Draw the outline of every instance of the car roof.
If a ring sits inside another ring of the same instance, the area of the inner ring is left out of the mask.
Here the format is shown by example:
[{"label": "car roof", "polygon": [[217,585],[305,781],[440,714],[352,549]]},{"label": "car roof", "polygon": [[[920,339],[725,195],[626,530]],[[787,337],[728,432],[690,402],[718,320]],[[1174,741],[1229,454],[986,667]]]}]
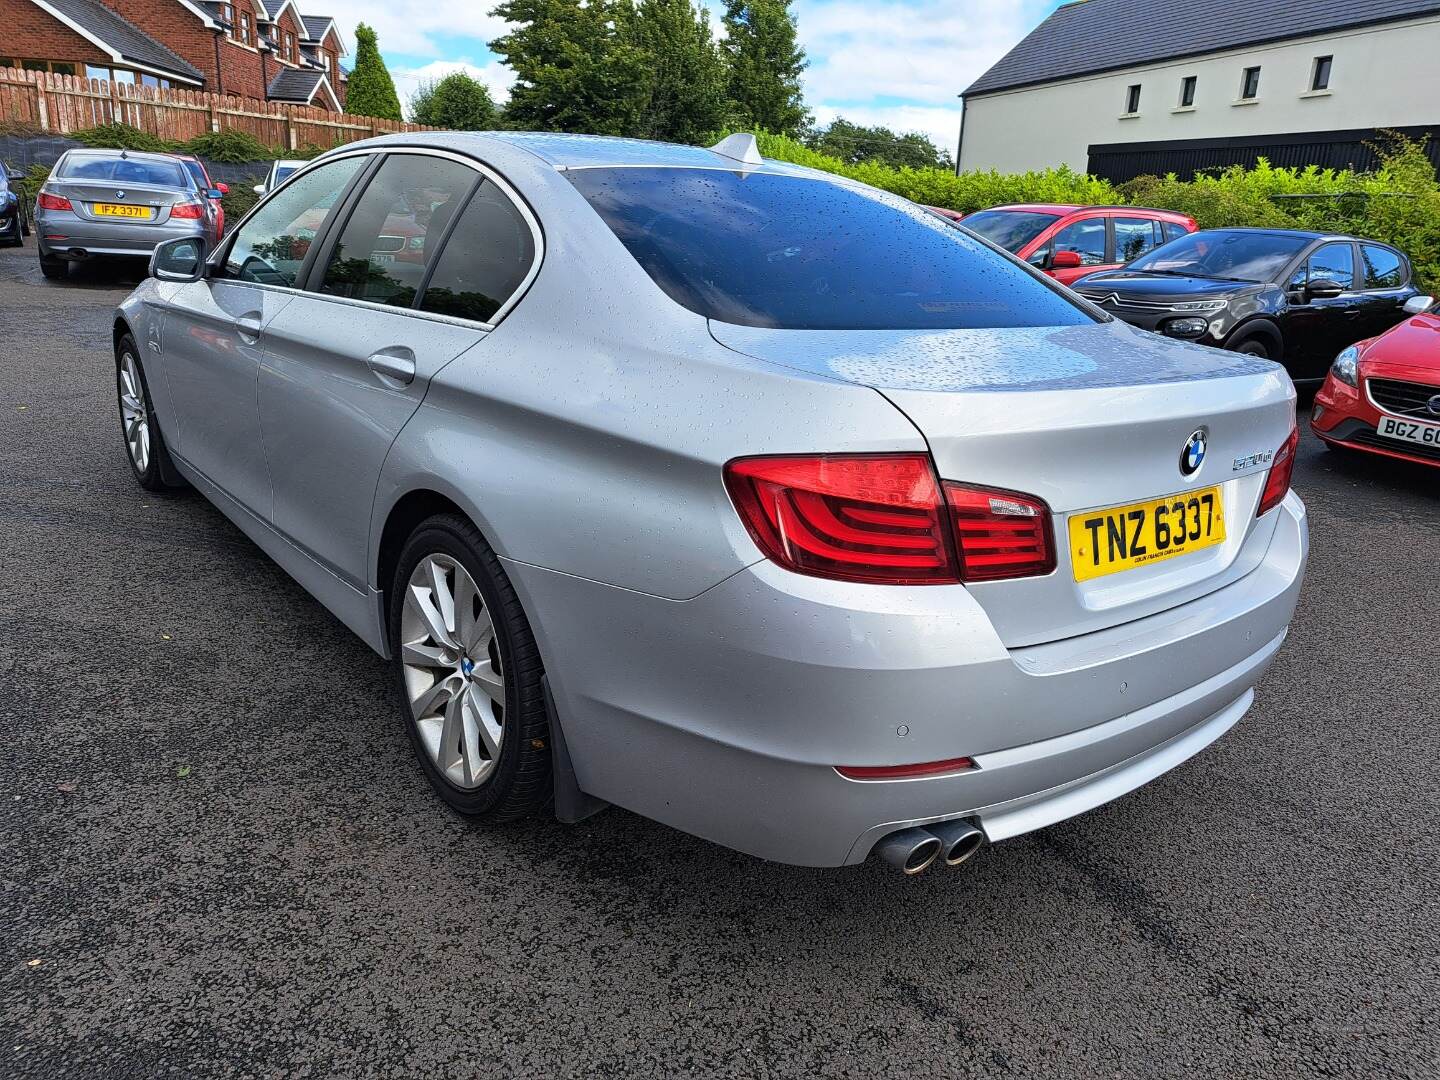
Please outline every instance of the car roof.
[{"label": "car roof", "polygon": [[174,162],[180,155],[164,152],[151,152],[105,148],[75,147],[66,151],[66,155],[80,155],[131,160],[157,162]]},{"label": "car roof", "polygon": [[1190,220],[1189,216],[1181,211],[1134,205],[1108,204],[1067,204],[1029,203],[1027,204],[1006,204],[985,208],[989,210],[1063,214],[1068,214],[1081,211],[1103,210],[1165,215]]},{"label": "car roof", "polygon": [[1297,230],[1277,228],[1249,227],[1236,226],[1201,230],[1205,232],[1218,232],[1295,237],[1310,240],[1357,241],[1372,243],[1381,243],[1377,241],[1363,241],[1357,237],[1346,234],[1338,234],[1305,230]]}]

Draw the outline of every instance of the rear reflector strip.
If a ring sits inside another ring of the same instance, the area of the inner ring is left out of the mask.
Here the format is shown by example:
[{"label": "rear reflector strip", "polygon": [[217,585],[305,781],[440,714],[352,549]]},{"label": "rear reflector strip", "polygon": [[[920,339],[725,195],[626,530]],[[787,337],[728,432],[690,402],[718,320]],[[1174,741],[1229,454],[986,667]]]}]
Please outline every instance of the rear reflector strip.
[{"label": "rear reflector strip", "polygon": [[976,763],[970,757],[959,757],[934,762],[889,766],[836,766],[835,770],[841,775],[849,779],[867,781],[908,779],[937,776],[973,770],[977,768]]}]

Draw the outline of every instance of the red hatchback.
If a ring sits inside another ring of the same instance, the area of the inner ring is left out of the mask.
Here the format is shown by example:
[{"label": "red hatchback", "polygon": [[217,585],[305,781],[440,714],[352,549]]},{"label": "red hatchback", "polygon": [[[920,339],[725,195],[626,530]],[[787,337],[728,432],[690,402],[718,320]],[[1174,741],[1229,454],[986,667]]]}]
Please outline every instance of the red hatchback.
[{"label": "red hatchback", "polygon": [[1421,312],[1380,336],[1351,345],[1339,354],[1313,404],[1311,429],[1330,446],[1347,448],[1432,465],[1440,465],[1440,313],[1431,297],[1419,296],[1406,303],[1407,312]]},{"label": "red hatchback", "polygon": [[1058,204],[1022,204],[996,207],[962,217],[963,225],[1065,284],[1096,271],[1118,268],[1172,239],[1199,230],[1194,219],[1176,212],[1129,206],[1081,206]]}]

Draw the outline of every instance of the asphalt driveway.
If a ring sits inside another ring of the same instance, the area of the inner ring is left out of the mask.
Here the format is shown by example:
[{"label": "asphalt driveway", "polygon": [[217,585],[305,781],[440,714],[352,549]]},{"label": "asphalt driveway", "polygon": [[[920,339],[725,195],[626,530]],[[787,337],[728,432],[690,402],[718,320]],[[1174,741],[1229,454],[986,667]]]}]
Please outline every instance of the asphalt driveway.
[{"label": "asphalt driveway", "polygon": [[114,403],[109,311],[128,288],[116,267],[95,263],[62,285],[41,280],[32,249],[0,251],[0,1078],[87,1080],[222,1077],[1060,1077],[1435,1077],[1440,1071],[1440,684],[1435,587],[1440,560],[1440,473],[1337,458],[1306,435],[1294,483],[1310,506],[1314,552],[1294,631],[1247,720],[1208,752],[1134,795],[1058,827],[987,850],[963,870],[904,879],[877,864],[826,871],[767,865],[613,809],[576,827],[541,821],[497,831],[467,826],[432,798],[411,755],[384,666],[200,497],[146,495],[128,473]]}]

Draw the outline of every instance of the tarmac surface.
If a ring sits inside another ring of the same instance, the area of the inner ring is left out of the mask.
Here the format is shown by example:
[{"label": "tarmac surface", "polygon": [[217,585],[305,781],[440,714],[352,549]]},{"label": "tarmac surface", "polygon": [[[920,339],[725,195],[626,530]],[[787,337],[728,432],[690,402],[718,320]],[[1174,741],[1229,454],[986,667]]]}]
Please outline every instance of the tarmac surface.
[{"label": "tarmac surface", "polygon": [[198,495],[158,497],[139,490],[126,466],[115,404],[109,317],[137,272],[97,262],[60,284],[41,280],[31,244],[0,256],[0,1077],[93,1080],[223,1077],[1058,1077],[1435,1077],[1440,1071],[1440,675],[1436,591],[1440,554],[1440,472],[1335,456],[1306,433],[1294,484],[1310,506],[1313,555],[1294,629],[1247,719],[1209,751],[1136,793],[1074,820],[987,850],[961,870],[905,879],[878,864],[823,871],[765,864],[614,809],[573,827],[542,819],[500,830],[469,826],[431,796],[404,736],[387,668]]}]

